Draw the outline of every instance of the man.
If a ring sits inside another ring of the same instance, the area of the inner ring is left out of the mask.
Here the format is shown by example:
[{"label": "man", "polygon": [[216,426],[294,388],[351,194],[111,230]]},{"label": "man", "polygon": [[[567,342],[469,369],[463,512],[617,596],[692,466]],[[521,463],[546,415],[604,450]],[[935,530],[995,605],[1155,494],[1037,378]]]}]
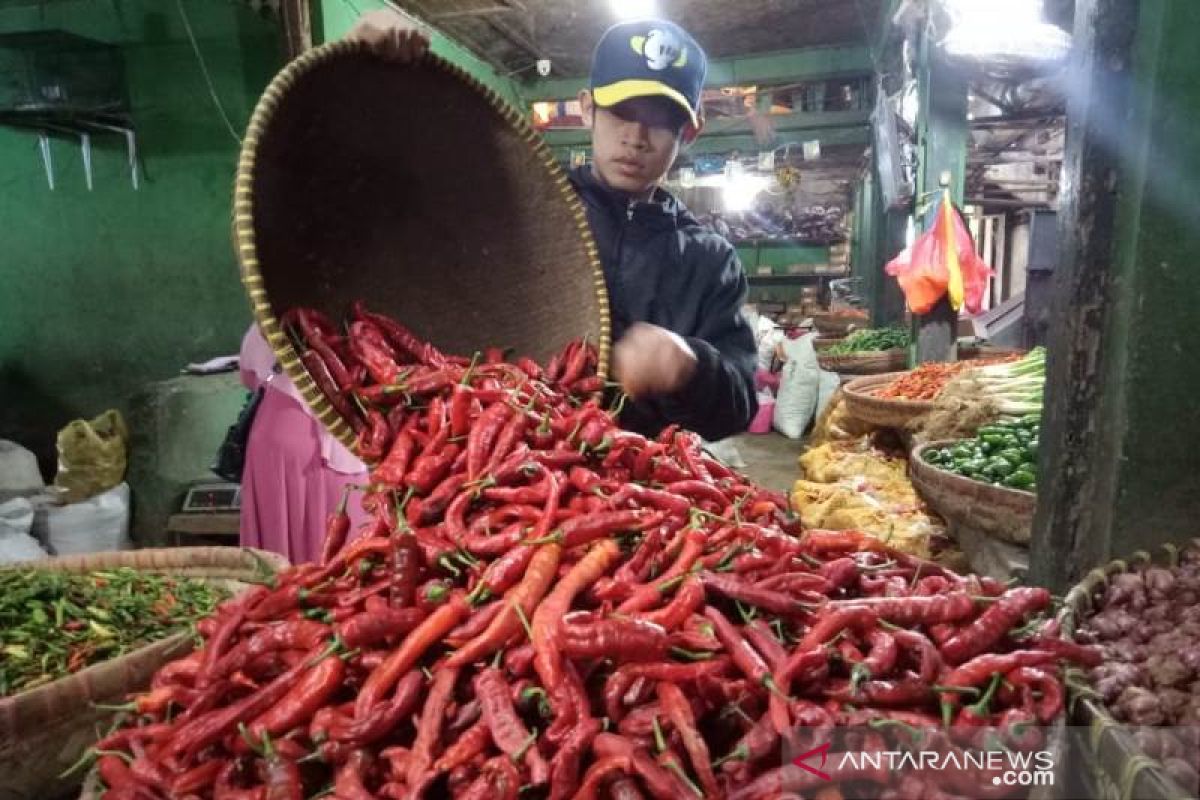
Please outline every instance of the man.
[{"label": "man", "polygon": [[[684,145],[693,141],[703,127],[701,96],[707,60],[699,45],[680,27],[667,21],[645,20],[618,24],[605,32],[594,53],[589,88],[578,93],[584,122],[592,131],[593,164],[573,169],[569,178],[583,201],[605,273],[612,312],[614,374],[632,400],[626,404],[620,422],[627,428],[652,436],[672,422],[695,431],[708,440],[717,440],[745,430],[757,409],[753,380],[755,349],[754,336],[741,314],[748,283],[732,246],[724,238],[702,228],[684,205],[658,186]],[[404,62],[416,59],[427,46],[427,41],[390,12],[372,12],[362,18],[350,37],[370,43],[377,52]]]}]

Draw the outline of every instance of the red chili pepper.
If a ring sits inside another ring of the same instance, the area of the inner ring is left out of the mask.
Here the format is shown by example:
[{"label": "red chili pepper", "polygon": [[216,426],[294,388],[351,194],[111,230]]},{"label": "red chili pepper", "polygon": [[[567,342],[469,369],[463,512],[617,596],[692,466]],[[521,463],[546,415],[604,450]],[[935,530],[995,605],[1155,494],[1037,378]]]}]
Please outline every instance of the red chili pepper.
[{"label": "red chili pepper", "polygon": [[417,727],[416,737],[409,758],[407,781],[411,788],[420,785],[427,779],[436,754],[435,749],[439,742],[447,711],[459,673],[457,668],[441,663],[435,672]]},{"label": "red chili pepper", "polygon": [[433,437],[421,455],[417,457],[405,478],[405,484],[421,495],[428,495],[448,475],[459,452],[459,445],[447,443],[449,432],[448,426],[442,430],[437,437]]},{"label": "red chili pepper", "polygon": [[403,607],[361,612],[337,626],[337,634],[347,648],[359,648],[372,646],[394,637],[402,636],[415,629],[427,616],[424,612],[414,607]]},{"label": "red chili pepper", "polygon": [[360,301],[354,304],[352,311],[356,319],[370,322],[380,330],[392,346],[427,365],[437,367],[447,363],[447,358],[431,344],[421,340],[409,329],[387,316],[371,312],[370,313]]},{"label": "red chili pepper", "polygon": [[710,606],[705,609],[703,616],[712,623],[716,637],[739,669],[754,683],[777,692],[775,681],[762,658],[744,638],[734,625],[718,610]]},{"label": "red chili pepper", "polygon": [[432,645],[437,643],[470,613],[470,607],[459,593],[451,594],[448,601],[439,607],[415,629],[403,639],[396,649],[389,655],[386,661],[373,671],[360,689],[355,705],[355,718],[365,717],[406,672],[410,670]]},{"label": "red chili pepper", "polygon": [[471,595],[491,597],[498,596],[512,587],[526,572],[538,546],[529,544],[518,544],[510,549],[501,557],[491,562],[473,591]]},{"label": "red chili pepper", "polygon": [[720,595],[752,605],[782,616],[792,616],[808,613],[814,610],[812,604],[803,602],[785,594],[762,589],[745,581],[737,576],[722,573],[702,572],[699,576],[705,588],[713,591]]},{"label": "red chili pepper", "polygon": [[528,427],[528,420],[523,412],[514,412],[497,435],[491,450],[482,469],[482,474],[491,474],[523,439]]},{"label": "red chili pepper", "polygon": [[[256,718],[280,701],[290,690],[298,677],[307,670],[309,658],[306,658],[268,684],[229,706],[207,713],[182,725],[177,725],[170,739],[166,744],[166,752],[177,757],[186,753],[194,754],[217,741],[240,722],[247,722]],[[314,651],[309,657],[320,655]]]},{"label": "red chili pepper", "polygon": [[701,480],[684,480],[669,484],[665,489],[669,492],[683,496],[697,502],[704,500],[708,500],[715,503],[720,507],[728,505],[730,501],[726,494],[714,485]]},{"label": "red chili pepper", "polygon": [[355,442],[355,451],[362,459],[370,463],[377,462],[383,458],[387,450],[388,440],[390,436],[390,429],[385,416],[376,409],[372,409],[367,412],[367,420],[365,426],[360,430]]},{"label": "red chili pepper", "polygon": [[452,666],[465,666],[488,656],[504,645],[511,636],[519,630],[521,615],[527,620],[552,584],[558,566],[561,550],[557,545],[549,544],[536,548],[522,581],[504,596],[505,607],[485,631],[449,656],[446,663]]},{"label": "red chili pepper", "polygon": [[[346,391],[332,375],[327,363],[315,350],[305,350],[301,355],[302,362],[318,388],[341,417],[347,421],[356,433],[360,432],[364,426],[362,418],[346,395]],[[352,380],[348,374],[342,378],[347,381]]]},{"label": "red chili pepper", "polygon": [[504,600],[495,600],[475,610],[467,620],[446,635],[445,640],[448,645],[455,648],[460,647],[466,642],[481,634],[487,627],[504,608]]},{"label": "red chili pepper", "polygon": [[140,782],[135,778],[123,759],[114,755],[103,755],[97,761],[96,767],[98,775],[109,790],[121,790],[129,788],[141,788]]},{"label": "red chili pepper", "polygon": [[1051,635],[1040,634],[1020,643],[1030,648],[1054,652],[1061,658],[1089,668],[1094,668],[1103,663],[1103,652],[1101,647],[1093,645],[1083,645]]},{"label": "red chili pepper", "polygon": [[[1058,658],[1054,652],[1040,650],[1026,650],[1002,654],[986,654],[978,656],[956,668],[940,681],[941,686],[954,688],[965,687],[978,687],[991,678],[994,673],[1007,673],[1020,667],[1035,667],[1054,662]],[[957,706],[958,698],[956,693],[947,692],[943,694],[943,704],[951,708]]]},{"label": "red chili pepper", "polygon": [[372,483],[380,483],[395,487],[402,485],[406,474],[416,450],[416,441],[409,431],[402,430],[396,437],[387,455],[371,474]]},{"label": "red chili pepper", "polygon": [[329,627],[321,622],[300,619],[267,625],[239,643],[215,664],[210,674],[210,680],[223,678],[243,669],[253,660],[265,654],[286,650],[311,650],[327,640]]},{"label": "red chili pepper", "polygon": [[227,614],[213,635],[206,643],[203,657],[196,680],[196,685],[200,688],[205,688],[214,680],[214,667],[229,647],[236,632],[252,607],[259,605],[263,598],[270,596],[266,588],[260,586],[252,589],[222,608]]},{"label": "red chili pepper", "polygon": [[554,479],[544,467],[537,465],[536,469],[543,472],[543,478],[537,483],[532,485],[511,487],[491,487],[484,490],[483,495],[485,500],[493,502],[528,506],[544,504],[549,494],[550,484]]},{"label": "red chili pepper", "polygon": [[555,710],[560,716],[564,713],[557,688],[563,684],[562,663],[559,640],[561,623],[577,595],[610,570],[620,556],[620,548],[613,540],[604,540],[592,547],[584,558],[577,562],[538,605],[531,622],[532,641],[535,652],[534,666],[544,686],[550,690],[557,706]]},{"label": "red chili pepper", "polygon": [[[1004,678],[1017,689],[1025,699],[1021,707],[1034,711],[1038,720],[1044,724],[1049,724],[1061,713],[1064,703],[1064,688],[1058,678],[1043,668],[1025,666],[1009,671]],[[1034,694],[1041,695],[1035,706],[1032,698]]]},{"label": "red chili pepper", "polygon": [[895,628],[889,631],[898,645],[906,650],[915,653],[919,665],[918,670],[918,675],[921,680],[927,683],[933,683],[942,668],[942,659],[936,648],[931,641],[920,632]]},{"label": "red chili pepper", "polygon": [[629,758],[636,773],[653,796],[659,800],[675,800],[679,797],[676,782],[672,775],[655,761],[645,749],[636,746],[629,738],[606,733],[598,734],[593,743],[593,748],[599,758],[614,756]]},{"label": "red chili pepper", "polygon": [[698,611],[704,603],[705,595],[703,585],[697,577],[689,576],[680,585],[674,598],[664,607],[653,611],[637,614],[634,618],[659,625],[668,632],[676,630],[691,616]]},{"label": "red chili pepper", "polygon": [[369,323],[355,322],[350,325],[350,348],[356,359],[366,367],[373,381],[378,385],[388,386],[396,383],[400,373],[400,368],[393,357],[370,333]]},{"label": "red chili pepper", "polygon": [[469,432],[466,447],[468,480],[473,481],[480,477],[497,438],[512,413],[511,409],[504,403],[497,403],[488,407],[476,421]]},{"label": "red chili pepper", "polygon": [[533,742],[533,737],[517,714],[502,673],[497,668],[486,668],[477,675],[474,681],[476,695],[480,701],[483,718],[497,747],[515,761],[521,758],[530,770],[533,784],[543,784],[549,779],[549,767]]},{"label": "red chili pepper", "polygon": [[348,492],[348,487],[343,493],[337,508],[328,516],[325,529],[320,564],[327,564],[344,545],[350,528],[350,518],[347,512]]},{"label": "red chili pepper", "polygon": [[615,661],[649,661],[664,658],[671,643],[666,632],[659,626],[642,620],[619,618],[609,618],[597,622],[565,625],[561,629],[562,653],[573,658],[610,658]]},{"label": "red chili pepper", "polygon": [[1039,610],[1050,604],[1051,596],[1046,589],[1033,587],[1021,587],[1011,589],[993,603],[973,622],[960,630],[958,634],[941,646],[941,653],[948,662],[957,664],[990,649],[1029,613]]},{"label": "red chili pepper", "polygon": [[574,796],[575,800],[598,800],[601,786],[615,775],[631,773],[634,769],[632,759],[626,756],[610,756],[598,760],[591,765],[585,774],[582,782]]},{"label": "red chili pepper", "polygon": [[341,687],[345,669],[344,661],[336,656],[326,656],[299,678],[282,699],[262,714],[249,725],[250,736],[256,741],[261,740],[265,734],[277,737],[308,721],[319,707],[323,706],[328,698]]},{"label": "red chili pepper", "polygon": [[871,611],[880,619],[906,627],[913,627],[917,625],[932,625],[960,621],[973,615],[975,610],[974,600],[964,592],[952,592],[944,595],[929,597],[920,596],[868,598],[830,602],[827,606],[828,611],[861,609]]},{"label": "red chili pepper", "polygon": [[775,636],[767,622],[760,618],[756,618],[742,628],[744,635],[762,656],[774,674],[787,660],[788,652]]},{"label": "red chili pepper", "polygon": [[491,734],[486,721],[480,720],[461,735],[448,747],[434,765],[434,771],[440,773],[446,773],[470,761],[477,756],[485,752],[491,743]]},{"label": "red chili pepper", "polygon": [[672,682],[658,682],[657,690],[660,703],[672,725],[682,739],[685,750],[700,781],[700,785],[708,796],[717,797],[721,794],[712,766],[708,748],[698,729],[690,704],[681,689]]},{"label": "red chili pepper", "polygon": [[376,800],[375,795],[366,788],[364,781],[364,774],[367,770],[372,757],[365,751],[360,749],[352,751],[336,772],[334,784],[334,794],[340,800]]},{"label": "red chili pepper", "polygon": [[392,699],[386,704],[377,705],[365,718],[352,720],[335,720],[329,728],[329,736],[333,741],[344,742],[355,747],[368,745],[382,738],[392,732],[394,728],[413,713],[421,697],[421,692],[424,687],[423,674],[418,670],[413,670],[403,677],[397,685]]},{"label": "red chili pepper", "polygon": [[[283,757],[278,754],[274,754],[267,759],[264,777],[265,800],[304,800],[305,796],[300,772],[294,761]],[[220,768],[220,762],[214,762]]]},{"label": "red chili pepper", "polygon": [[[547,537],[534,538],[533,542],[549,541],[554,542],[561,542],[564,550],[571,550],[601,538],[613,535],[623,531],[635,531],[644,530],[660,523],[663,519],[660,513],[641,510],[629,510],[577,517],[566,521],[555,533]],[[539,531],[534,530],[535,537]]]},{"label": "red chili pepper", "polygon": [[684,518],[690,513],[693,504],[686,497],[666,491],[653,489],[635,484],[626,484],[609,500],[615,509],[631,502],[638,507],[650,506]]}]

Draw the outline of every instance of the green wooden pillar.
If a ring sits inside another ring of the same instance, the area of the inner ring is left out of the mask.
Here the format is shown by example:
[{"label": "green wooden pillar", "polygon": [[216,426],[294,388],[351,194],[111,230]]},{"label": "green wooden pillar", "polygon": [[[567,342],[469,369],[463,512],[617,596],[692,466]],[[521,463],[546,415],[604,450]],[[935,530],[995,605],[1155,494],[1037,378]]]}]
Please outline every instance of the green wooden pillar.
[{"label": "green wooden pillar", "polygon": [[[919,161],[917,180],[918,208],[924,212],[920,221],[923,229],[928,228],[936,211],[936,202],[945,177],[955,203],[962,204],[968,135],[967,104],[968,85],[966,79],[940,59],[928,29],[921,37],[918,66],[918,87],[919,107],[917,125]],[[957,334],[957,314],[944,297],[930,312],[917,320],[917,361],[921,362],[954,360]]]},{"label": "green wooden pillar", "polygon": [[1068,110],[1068,123],[1054,308],[1049,335],[1046,399],[1042,435],[1041,488],[1033,535],[1031,579],[1059,590],[1110,558],[1196,536],[1200,507],[1200,374],[1195,365],[1195,310],[1200,303],[1200,195],[1195,186],[1200,164],[1200,53],[1192,33],[1200,27],[1200,4],[1190,0],[1077,0]]}]

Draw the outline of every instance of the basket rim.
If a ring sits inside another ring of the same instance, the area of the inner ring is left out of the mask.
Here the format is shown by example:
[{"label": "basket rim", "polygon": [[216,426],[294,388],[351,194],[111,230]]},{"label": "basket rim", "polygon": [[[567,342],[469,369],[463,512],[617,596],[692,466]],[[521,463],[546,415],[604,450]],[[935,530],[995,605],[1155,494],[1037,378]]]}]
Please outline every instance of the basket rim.
[{"label": "basket rim", "polygon": [[[234,180],[232,229],[234,247],[242,283],[248,297],[254,319],[281,366],[318,420],[336,439],[357,455],[356,438],[350,424],[333,407],[312,379],[273,312],[264,285],[255,237],[253,191],[258,145],[289,89],[304,75],[323,64],[337,59],[371,52],[370,46],[362,42],[339,40],[306,51],[289,63],[274,77],[257,102],[243,139]],[[506,124],[528,144],[557,188],[576,224],[591,271],[599,316],[598,373],[603,380],[607,377],[611,351],[611,321],[610,302],[598,251],[582,204],[546,142],[520,113],[495,91],[452,62],[428,50],[415,63],[431,66],[454,77],[483,98]]]},{"label": "basket rim", "polygon": [[862,400],[890,406],[898,410],[913,412],[924,412],[934,409],[935,401],[921,400],[913,400],[894,398],[880,398],[872,390],[879,386],[889,384],[910,371],[910,369],[873,375],[863,376],[847,383],[843,388],[846,393]]}]

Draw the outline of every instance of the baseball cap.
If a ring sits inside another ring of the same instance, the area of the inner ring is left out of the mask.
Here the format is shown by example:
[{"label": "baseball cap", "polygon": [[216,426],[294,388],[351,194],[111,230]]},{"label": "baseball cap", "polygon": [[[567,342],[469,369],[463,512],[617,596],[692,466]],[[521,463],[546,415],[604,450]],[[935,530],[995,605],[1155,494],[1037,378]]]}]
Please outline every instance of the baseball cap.
[{"label": "baseball cap", "polygon": [[608,29],[601,38],[594,51],[590,83],[594,102],[601,107],[611,107],[634,97],[661,96],[672,100],[684,109],[693,125],[698,127],[701,93],[707,69],[707,59],[699,45],[683,28],[669,21],[650,19],[619,23]]}]

